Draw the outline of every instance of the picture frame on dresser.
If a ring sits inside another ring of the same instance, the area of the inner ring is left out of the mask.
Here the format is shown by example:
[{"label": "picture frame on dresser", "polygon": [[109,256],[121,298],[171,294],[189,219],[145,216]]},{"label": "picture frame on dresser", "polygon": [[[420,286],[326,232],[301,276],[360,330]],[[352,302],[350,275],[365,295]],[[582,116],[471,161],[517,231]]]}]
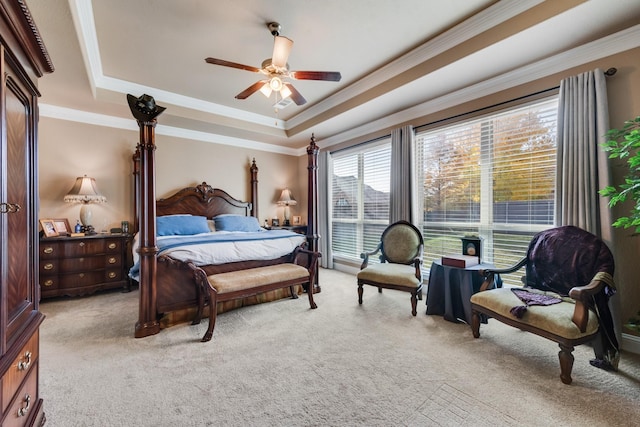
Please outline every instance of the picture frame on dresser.
[{"label": "picture frame on dresser", "polygon": [[292,219],[292,225],[300,225],[302,224],[301,220],[301,216],[293,216]]},{"label": "picture frame on dresser", "polygon": [[58,234],[58,236],[67,236],[71,234],[72,230],[69,223],[68,219],[64,218],[62,219],[52,219],[54,226],[55,230]]},{"label": "picture frame on dresser", "polygon": [[51,219],[40,219],[39,221],[45,237],[56,237],[59,235],[57,230],[56,229],[54,221]]}]

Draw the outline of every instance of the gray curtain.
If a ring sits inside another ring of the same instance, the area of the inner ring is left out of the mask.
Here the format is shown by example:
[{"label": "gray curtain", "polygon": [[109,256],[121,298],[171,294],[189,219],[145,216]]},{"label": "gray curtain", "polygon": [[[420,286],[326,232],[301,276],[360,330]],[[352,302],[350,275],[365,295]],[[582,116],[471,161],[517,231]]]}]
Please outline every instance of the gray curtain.
[{"label": "gray curtain", "polygon": [[320,236],[318,250],[322,255],[320,259],[320,265],[325,268],[333,269],[333,261],[331,247],[330,221],[331,215],[330,209],[331,203],[331,189],[329,183],[329,173],[332,169],[330,152],[326,151],[320,151],[318,158],[318,213],[318,233]]},{"label": "gray curtain", "polygon": [[605,76],[601,69],[595,70],[567,78],[561,81],[558,111],[558,154],[556,198],[556,218],[559,225],[575,225],[599,236],[613,249],[613,241],[611,213],[606,200],[598,194],[598,190],[610,184],[610,171],[607,153],[599,145],[606,140],[605,135],[609,127],[608,107]]},{"label": "gray curtain", "polygon": [[[608,107],[605,76],[601,69],[596,70],[561,80],[558,113],[558,157],[556,199],[556,218],[559,225],[575,225],[601,237],[607,244],[615,256],[615,248],[611,212],[606,199],[599,195],[598,190],[606,187],[611,182],[611,173],[607,154],[599,145],[606,141],[605,135],[609,127]],[[616,337],[616,347],[621,337],[620,322],[620,297],[617,293],[609,301],[609,305]],[[604,338],[593,342],[594,350],[598,359],[615,360],[617,355],[606,352],[608,341]]]},{"label": "gray curtain", "polygon": [[401,128],[394,129],[391,134],[391,166],[390,189],[390,224],[401,220],[405,220],[412,223],[415,221],[412,199],[414,178],[413,173],[414,168],[412,163],[413,155],[413,146],[414,134],[412,126],[408,125]]}]

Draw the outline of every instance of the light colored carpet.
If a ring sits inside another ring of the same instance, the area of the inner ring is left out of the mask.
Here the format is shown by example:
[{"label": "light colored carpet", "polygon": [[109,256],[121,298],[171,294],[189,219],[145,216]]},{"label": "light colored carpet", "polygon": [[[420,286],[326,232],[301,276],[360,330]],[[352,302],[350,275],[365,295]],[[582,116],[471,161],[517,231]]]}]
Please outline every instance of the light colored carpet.
[{"label": "light colored carpet", "polygon": [[197,326],[182,324],[161,331],[158,335],[140,339],[132,338],[138,309],[138,292],[100,294],[87,297],[42,302],[41,309],[47,317],[41,329],[40,384],[48,426],[532,426],[614,426],[637,425],[640,415],[640,356],[623,353],[619,373],[605,372],[588,365],[593,351],[585,345],[576,348],[572,386],[560,383],[556,344],[492,321],[481,327],[481,339],[474,339],[468,326],[425,314],[425,300],[419,302],[418,317],[411,317],[409,294],[365,287],[364,304],[359,307],[354,276],[330,270],[320,270],[321,293],[315,295],[318,310],[310,310],[306,296],[249,307],[219,315],[212,342],[199,342],[207,327],[207,320]]}]

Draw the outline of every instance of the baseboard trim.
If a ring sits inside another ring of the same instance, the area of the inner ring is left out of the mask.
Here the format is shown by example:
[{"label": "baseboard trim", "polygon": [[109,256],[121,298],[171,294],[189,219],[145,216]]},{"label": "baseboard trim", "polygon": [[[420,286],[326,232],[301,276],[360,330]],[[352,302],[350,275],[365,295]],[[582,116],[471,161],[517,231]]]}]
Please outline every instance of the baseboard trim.
[{"label": "baseboard trim", "polygon": [[622,341],[621,346],[622,350],[637,354],[640,354],[640,338],[639,336],[623,333],[622,334]]}]

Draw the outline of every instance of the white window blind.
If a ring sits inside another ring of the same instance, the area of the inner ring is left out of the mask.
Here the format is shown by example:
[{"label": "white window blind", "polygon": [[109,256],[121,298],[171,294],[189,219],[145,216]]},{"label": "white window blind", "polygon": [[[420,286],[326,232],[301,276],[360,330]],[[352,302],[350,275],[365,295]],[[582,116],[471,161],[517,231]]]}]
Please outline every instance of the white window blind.
[{"label": "white window blind", "polygon": [[[556,130],[557,98],[546,100],[416,134],[416,168],[418,181],[423,183],[417,202],[423,207],[422,228],[425,239],[425,265],[449,253],[461,253],[462,246],[460,238],[466,234],[480,235],[483,239],[483,261],[493,263],[499,268],[512,265],[525,255],[528,244],[535,233],[554,226],[554,204],[556,157]],[[506,283],[519,284],[522,273],[503,277]]]},{"label": "white window blind", "polygon": [[332,176],[332,203],[331,216],[332,250],[336,258],[359,259],[361,253],[375,248],[383,231],[389,223],[389,198],[391,147],[390,140],[386,139],[375,143],[366,144],[355,149],[332,154],[333,171]]}]

